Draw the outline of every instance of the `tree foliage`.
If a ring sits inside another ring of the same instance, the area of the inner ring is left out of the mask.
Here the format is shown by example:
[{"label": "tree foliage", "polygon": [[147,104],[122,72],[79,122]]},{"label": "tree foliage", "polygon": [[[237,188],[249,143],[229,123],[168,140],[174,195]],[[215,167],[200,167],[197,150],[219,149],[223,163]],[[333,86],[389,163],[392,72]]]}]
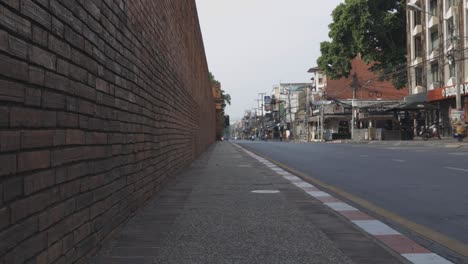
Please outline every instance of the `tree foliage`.
[{"label": "tree foliage", "polygon": [[406,72],[402,66],[406,64],[406,0],[345,0],[345,2],[337,6],[332,13],[333,21],[329,26],[329,35],[331,41],[322,42],[320,47],[321,55],[317,60],[318,66],[332,79],[338,79],[342,77],[348,77],[352,69],[351,60],[360,54],[362,59],[368,64],[372,65],[371,70],[379,75],[382,80],[391,80],[398,89],[406,86]]},{"label": "tree foliage", "polygon": [[[221,90],[221,97],[223,100],[222,108],[224,112],[226,105],[231,105],[231,96],[223,90]],[[209,73],[209,79],[211,84],[219,84],[220,82],[215,79],[214,75],[210,72]]]}]

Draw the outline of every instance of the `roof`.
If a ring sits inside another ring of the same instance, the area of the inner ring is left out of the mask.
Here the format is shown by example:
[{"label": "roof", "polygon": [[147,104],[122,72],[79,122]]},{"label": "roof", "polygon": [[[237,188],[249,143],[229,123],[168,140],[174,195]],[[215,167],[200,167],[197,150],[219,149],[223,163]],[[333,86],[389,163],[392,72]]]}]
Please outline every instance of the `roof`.
[{"label": "roof", "polygon": [[311,68],[306,72],[311,73],[315,72],[320,71],[320,69],[317,65],[316,67]]}]

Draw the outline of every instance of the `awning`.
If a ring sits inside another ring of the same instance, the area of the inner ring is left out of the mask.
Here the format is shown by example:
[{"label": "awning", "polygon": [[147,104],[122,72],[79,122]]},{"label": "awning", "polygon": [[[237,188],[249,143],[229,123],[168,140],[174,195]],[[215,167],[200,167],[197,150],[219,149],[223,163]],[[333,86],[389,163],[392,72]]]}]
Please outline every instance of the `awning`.
[{"label": "awning", "polygon": [[438,109],[437,106],[431,104],[426,102],[406,102],[404,103],[399,105],[395,107],[388,110],[389,111],[410,111],[429,110],[434,110]]},{"label": "awning", "polygon": [[427,92],[421,92],[423,93],[418,93],[406,96],[404,99],[405,103],[422,103],[427,102]]}]

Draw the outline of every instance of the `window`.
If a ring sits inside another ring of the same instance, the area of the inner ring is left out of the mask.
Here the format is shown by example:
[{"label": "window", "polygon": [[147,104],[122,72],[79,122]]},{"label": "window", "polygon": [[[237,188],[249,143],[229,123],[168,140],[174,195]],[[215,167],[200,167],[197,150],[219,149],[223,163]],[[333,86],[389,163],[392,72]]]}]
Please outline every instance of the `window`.
[{"label": "window", "polygon": [[449,64],[449,77],[455,77],[455,65],[456,64],[453,63]]},{"label": "window", "polygon": [[438,49],[440,44],[439,37],[439,32],[437,31],[431,33],[431,50],[436,50]]},{"label": "window", "polygon": [[430,0],[429,12],[433,15],[436,16],[438,16],[438,1],[436,0]]},{"label": "window", "polygon": [[423,71],[422,67],[416,67],[415,70],[415,82],[416,86],[422,86],[423,82]]},{"label": "window", "polygon": [[414,50],[415,58],[422,57],[423,54],[422,41],[420,36],[414,38]]},{"label": "window", "polygon": [[423,12],[413,12],[413,24],[414,26],[421,25],[422,18],[422,14],[421,13]]},{"label": "window", "polygon": [[453,0],[446,0],[446,10],[447,10],[455,4],[454,2],[456,1]]},{"label": "window", "polygon": [[454,27],[453,16],[451,19],[447,20],[447,32],[446,30],[447,34],[447,38],[449,41],[449,39],[451,40],[454,36]]},{"label": "window", "polygon": [[431,74],[432,82],[439,82],[439,68],[437,62],[436,64],[432,64],[431,67]]},{"label": "window", "polygon": [[323,79],[321,78],[320,77],[318,81],[320,86],[321,85],[323,84]]}]

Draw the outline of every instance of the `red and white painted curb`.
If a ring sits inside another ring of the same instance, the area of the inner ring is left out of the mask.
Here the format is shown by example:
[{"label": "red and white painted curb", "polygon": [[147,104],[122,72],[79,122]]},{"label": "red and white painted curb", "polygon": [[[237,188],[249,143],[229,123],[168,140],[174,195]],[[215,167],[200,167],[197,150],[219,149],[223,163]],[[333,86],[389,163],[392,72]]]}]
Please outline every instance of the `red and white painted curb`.
[{"label": "red and white painted curb", "polygon": [[233,144],[244,151],[249,155],[257,160],[296,186],[304,191],[311,196],[321,201],[322,203],[345,217],[361,229],[373,236],[393,250],[400,254],[406,259],[415,264],[450,264],[453,263],[421,246],[412,240],[380,221],[360,211],[356,208],[334,197],[326,192],[320,190],[311,184],[277,166],[269,161],[247,150],[236,144]]}]

